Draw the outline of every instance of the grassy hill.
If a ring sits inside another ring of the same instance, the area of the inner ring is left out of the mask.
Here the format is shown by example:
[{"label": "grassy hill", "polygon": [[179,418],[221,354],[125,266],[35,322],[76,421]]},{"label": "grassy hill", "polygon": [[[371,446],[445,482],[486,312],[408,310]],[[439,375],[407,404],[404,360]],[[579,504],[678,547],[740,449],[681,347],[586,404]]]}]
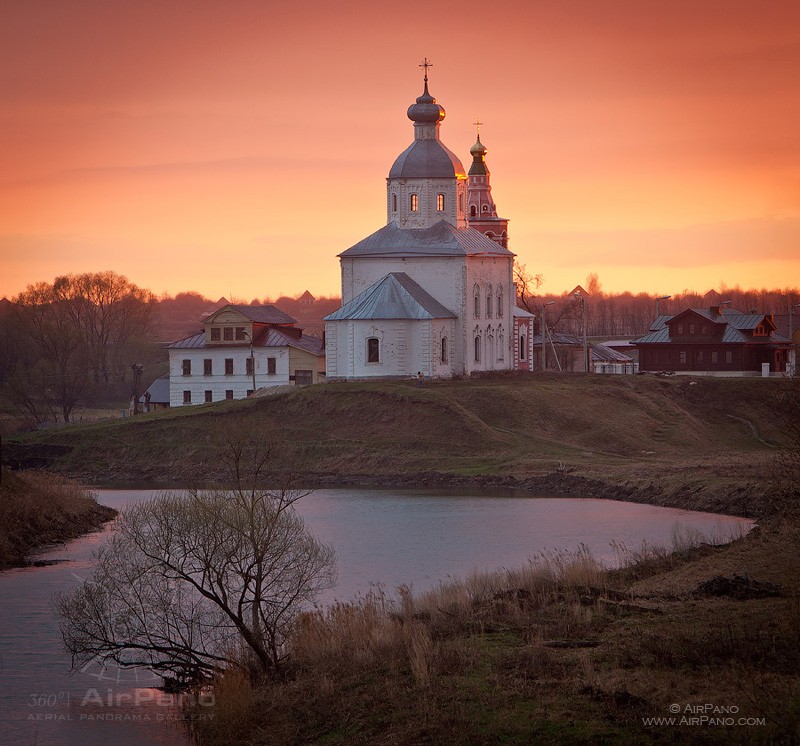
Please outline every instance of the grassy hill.
[{"label": "grassy hill", "polygon": [[196,406],[19,436],[4,445],[4,461],[17,465],[40,466],[97,484],[147,481],[160,484],[179,484],[221,478],[224,473],[219,457],[227,437],[247,433],[274,446],[272,470],[277,473],[301,475],[307,484],[360,480],[376,483],[445,483],[471,478],[572,494],[598,494],[746,514],[758,513],[753,502],[764,489],[775,454],[788,445],[781,399],[788,386],[781,380],[572,375],[500,376],[466,381],[348,383],[288,389],[255,399]]}]

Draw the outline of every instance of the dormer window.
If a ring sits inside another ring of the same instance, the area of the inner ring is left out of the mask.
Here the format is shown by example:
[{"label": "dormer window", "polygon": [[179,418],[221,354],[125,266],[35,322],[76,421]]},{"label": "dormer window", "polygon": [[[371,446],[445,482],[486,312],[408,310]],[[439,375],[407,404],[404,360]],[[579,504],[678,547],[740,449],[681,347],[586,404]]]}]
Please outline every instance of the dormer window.
[{"label": "dormer window", "polygon": [[489,208],[487,204],[484,204],[482,207],[482,211],[484,212],[488,212]]},{"label": "dormer window", "polygon": [[411,212],[418,212],[418,195],[415,193],[411,193],[410,198],[409,204]]},{"label": "dormer window", "polygon": [[211,330],[211,341],[220,341],[220,328],[218,327],[212,327]]},{"label": "dormer window", "polygon": [[436,208],[438,212],[443,212],[445,208],[445,197],[443,193],[438,193],[436,199]]}]

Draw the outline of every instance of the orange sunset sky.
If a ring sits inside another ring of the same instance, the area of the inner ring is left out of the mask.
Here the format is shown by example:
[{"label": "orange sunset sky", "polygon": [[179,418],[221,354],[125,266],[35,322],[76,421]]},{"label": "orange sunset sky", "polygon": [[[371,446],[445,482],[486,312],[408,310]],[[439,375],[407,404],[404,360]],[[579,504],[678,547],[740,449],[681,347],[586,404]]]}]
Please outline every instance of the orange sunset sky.
[{"label": "orange sunset sky", "polygon": [[431,58],[430,91],[447,111],[441,139],[468,166],[478,116],[499,213],[510,220],[511,247],[529,270],[544,274],[546,292],[563,292],[597,271],[604,290],[667,293],[732,286],[777,288],[800,285],[800,1],[791,0],[557,0],[431,2],[214,0],[2,0],[0,12],[0,296],[16,294],[30,283],[65,273],[111,269],[158,293],[194,289],[212,297],[261,298],[310,290],[317,295],[339,293],[338,253],[385,224],[385,178],[394,159],[414,138],[405,110],[422,91],[421,58]]}]

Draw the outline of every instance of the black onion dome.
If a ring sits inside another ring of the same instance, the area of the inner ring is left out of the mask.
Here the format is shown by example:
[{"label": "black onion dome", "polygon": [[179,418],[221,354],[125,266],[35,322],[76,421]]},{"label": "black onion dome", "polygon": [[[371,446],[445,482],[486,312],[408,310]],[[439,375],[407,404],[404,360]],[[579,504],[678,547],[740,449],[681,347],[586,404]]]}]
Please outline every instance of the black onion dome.
[{"label": "black onion dome", "polygon": [[416,99],[416,103],[411,105],[407,112],[407,116],[416,123],[426,124],[433,124],[442,121],[445,117],[445,111],[442,106],[438,105],[435,98],[430,95],[428,91],[427,80],[425,80],[423,94]]}]

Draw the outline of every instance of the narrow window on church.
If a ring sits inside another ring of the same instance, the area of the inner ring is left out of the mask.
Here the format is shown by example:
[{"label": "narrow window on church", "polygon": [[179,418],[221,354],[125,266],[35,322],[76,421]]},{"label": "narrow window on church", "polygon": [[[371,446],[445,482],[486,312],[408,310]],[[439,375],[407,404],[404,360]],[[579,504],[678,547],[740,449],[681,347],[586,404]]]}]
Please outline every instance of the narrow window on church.
[{"label": "narrow window on church", "polygon": [[526,338],[524,334],[520,336],[520,343],[519,356],[520,360],[526,360]]},{"label": "narrow window on church", "polygon": [[418,195],[414,193],[410,194],[410,209],[413,213],[418,211]]},{"label": "narrow window on church", "polygon": [[392,208],[393,212],[397,212],[397,195],[393,193],[392,198]]},{"label": "narrow window on church", "polygon": [[443,193],[437,194],[436,208],[438,212],[443,212],[445,208],[445,198]]},{"label": "narrow window on church", "polygon": [[493,310],[493,302],[491,286],[490,284],[487,289],[486,302],[486,314],[487,318],[492,318]]},{"label": "narrow window on church", "polygon": [[498,332],[498,351],[497,355],[498,361],[504,361],[504,337],[501,328]]},{"label": "narrow window on church", "polygon": [[503,318],[503,291],[502,287],[498,287],[497,304],[497,314],[498,318]]},{"label": "narrow window on church", "polygon": [[446,337],[442,337],[441,342],[441,361],[444,365],[448,363],[448,341]]},{"label": "narrow window on church", "polygon": [[380,350],[378,338],[367,338],[367,363],[380,363]]},{"label": "narrow window on church", "polygon": [[474,340],[474,363],[480,363],[481,357],[481,340],[480,336],[476,336]]},{"label": "narrow window on church", "polygon": [[460,213],[463,213],[464,209],[463,200],[463,193],[460,193],[458,197],[458,208]]},{"label": "narrow window on church", "polygon": [[472,205],[470,209],[470,214],[473,218],[474,217],[477,215],[477,209],[475,205]]},{"label": "narrow window on church", "polygon": [[477,283],[474,287],[474,318],[480,318],[480,289]]},{"label": "narrow window on church", "polygon": [[189,390],[184,390],[183,393],[183,403],[186,404],[191,404],[191,391]]}]

